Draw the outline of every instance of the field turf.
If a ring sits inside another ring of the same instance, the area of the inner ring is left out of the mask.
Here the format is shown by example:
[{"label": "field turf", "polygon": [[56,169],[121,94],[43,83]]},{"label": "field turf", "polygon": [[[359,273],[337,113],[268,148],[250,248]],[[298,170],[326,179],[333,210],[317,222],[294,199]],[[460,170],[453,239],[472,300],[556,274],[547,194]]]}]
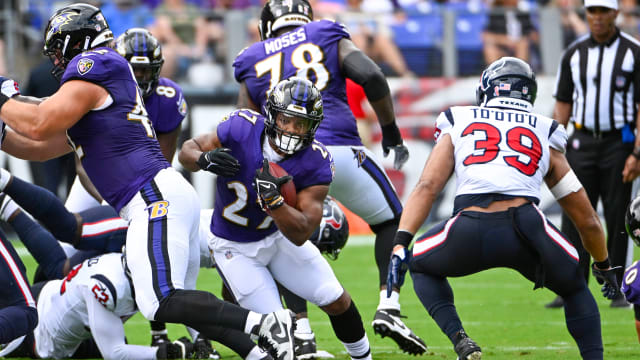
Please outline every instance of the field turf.
[{"label": "field turf", "polygon": [[[562,309],[545,309],[544,305],[556,296],[547,289],[533,291],[533,285],[513,271],[506,269],[496,269],[471,276],[450,281],[454,291],[457,308],[468,334],[483,348],[483,359],[564,359],[580,359],[578,349],[566,328]],[[373,359],[407,359],[412,357],[401,352],[390,338],[383,339],[375,335],[370,324],[378,302],[377,269],[374,263],[373,237],[360,236],[352,238],[337,260],[331,263],[339,279],[355,300],[365,323],[365,328],[372,346]],[[605,355],[605,359],[634,359],[640,356],[640,347],[635,331],[632,309],[612,309],[600,293],[598,284],[591,277],[590,287],[600,307]],[[426,359],[456,359],[455,353],[449,341],[426,312],[415,295],[409,275],[401,295],[402,312],[409,317],[404,322],[424,339],[429,348],[429,353],[420,357]],[[341,343],[335,338],[327,317],[316,306],[310,306],[310,322],[316,334],[318,348],[334,354],[336,359],[345,360],[349,359]],[[148,345],[150,340],[148,321],[138,314],[124,325],[129,343]],[[198,288],[220,294],[221,282],[215,270],[202,270],[198,282]],[[187,334],[183,326],[168,325],[170,337],[174,339]],[[221,345],[214,344],[224,359],[241,359],[237,355]],[[23,259],[31,275],[35,267],[33,259],[25,254]],[[14,242],[16,248],[21,248],[20,242]],[[636,250],[636,260],[640,253]]]}]

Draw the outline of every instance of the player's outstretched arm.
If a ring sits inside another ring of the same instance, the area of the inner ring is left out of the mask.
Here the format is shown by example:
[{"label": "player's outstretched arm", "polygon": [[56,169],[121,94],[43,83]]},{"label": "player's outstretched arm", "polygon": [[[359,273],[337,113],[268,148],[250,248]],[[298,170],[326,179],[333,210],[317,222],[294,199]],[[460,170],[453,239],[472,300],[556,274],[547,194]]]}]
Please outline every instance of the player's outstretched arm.
[{"label": "player's outstretched arm", "polygon": [[585,248],[593,257],[596,262],[600,262],[606,260],[608,256],[603,228],[596,212],[591,205],[586,192],[573,173],[564,155],[555,149],[550,149],[550,168],[545,177],[545,181],[563,209],[573,222],[580,235]]},{"label": "player's outstretched arm", "polygon": [[5,137],[2,143],[1,150],[15,157],[26,160],[35,161],[44,161],[59,157],[72,151],[72,149],[69,145],[65,133],[60,133],[44,141],[33,140],[19,134],[14,131],[7,128]]},{"label": "player's outstretched arm", "polygon": [[394,168],[400,169],[408,159],[409,154],[407,148],[403,145],[403,141],[398,127],[396,123],[393,105],[389,87],[385,77],[380,68],[348,39],[344,38],[339,41],[339,56],[340,66],[346,77],[363,87],[367,98],[376,114],[381,127],[383,137],[382,142],[384,155],[387,156],[392,148],[395,152]]},{"label": "player's outstretched arm", "polygon": [[88,320],[91,333],[104,359],[156,359],[157,348],[153,347],[136,345],[129,345],[125,343],[125,333],[122,321],[115,313],[109,310],[98,301],[95,294],[90,289],[86,289],[83,294],[87,309]]}]

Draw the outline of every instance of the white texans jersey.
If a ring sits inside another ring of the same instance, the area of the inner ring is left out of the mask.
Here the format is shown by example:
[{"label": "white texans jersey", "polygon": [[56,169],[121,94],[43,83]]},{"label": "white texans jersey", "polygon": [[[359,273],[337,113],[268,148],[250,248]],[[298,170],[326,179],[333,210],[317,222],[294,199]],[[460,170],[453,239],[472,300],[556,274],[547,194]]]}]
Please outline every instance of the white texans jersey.
[{"label": "white texans jersey", "polygon": [[[46,284],[39,296],[38,303],[39,324],[34,332],[36,339],[36,351],[41,358],[66,358],[71,357],[82,341],[91,337],[91,330],[97,324],[110,324],[105,320],[90,318],[89,312],[96,313],[91,306],[95,305],[94,299],[110,313],[116,314],[123,322],[137,312],[130,282],[125,275],[121,261],[121,253],[112,253],[88,259],[74,267],[64,279],[51,281]],[[102,338],[95,340],[100,346]],[[112,327],[109,331],[118,334]],[[124,342],[124,338],[120,338],[118,342]]]},{"label": "white texans jersey", "polygon": [[497,194],[532,197],[540,199],[540,187],[549,168],[550,147],[564,153],[567,140],[567,132],[555,120],[541,115],[521,111],[487,107],[463,106],[451,108],[441,113],[437,119],[435,135],[437,142],[446,134],[450,135],[454,147],[455,171],[457,182],[456,195],[479,194]]}]

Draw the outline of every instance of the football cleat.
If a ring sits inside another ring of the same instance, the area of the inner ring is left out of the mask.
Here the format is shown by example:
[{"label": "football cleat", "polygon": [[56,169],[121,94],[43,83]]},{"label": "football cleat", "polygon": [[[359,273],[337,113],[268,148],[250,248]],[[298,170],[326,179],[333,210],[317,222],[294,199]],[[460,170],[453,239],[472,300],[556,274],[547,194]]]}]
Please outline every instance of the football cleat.
[{"label": "football cleat", "polygon": [[268,351],[275,360],[295,360],[295,356],[293,344],[293,340],[295,327],[295,314],[287,309],[283,309],[264,315],[259,325],[258,334],[259,338],[258,343],[260,347]]},{"label": "football cleat", "polygon": [[315,336],[313,332],[308,334],[298,333],[294,334],[294,351],[296,356],[298,360],[313,359],[317,351]]},{"label": "football cleat", "polygon": [[550,302],[545,305],[545,308],[560,308],[564,307],[564,301],[562,297],[558,296],[555,297],[553,301]]},{"label": "football cleat", "polygon": [[217,360],[221,358],[221,356],[217,350],[213,348],[210,341],[198,334],[194,343],[194,354],[193,359],[212,359]]},{"label": "football cleat", "polygon": [[456,342],[454,349],[458,357],[456,358],[459,360],[480,360],[482,356],[481,349],[472,339],[468,337],[464,330],[460,330],[455,336]]},{"label": "football cleat", "polygon": [[26,336],[26,334],[15,339],[8,343],[4,344],[0,344],[0,357],[7,357],[16,349],[21,345]]},{"label": "football cleat", "polygon": [[375,333],[383,337],[389,336],[396,342],[402,351],[414,355],[420,355],[427,351],[427,347],[424,341],[418,336],[402,322],[399,310],[386,309],[376,311],[372,324]]},{"label": "football cleat", "polygon": [[152,335],[151,345],[149,346],[158,346],[163,343],[169,343],[170,341],[167,334],[159,334],[157,335]]}]

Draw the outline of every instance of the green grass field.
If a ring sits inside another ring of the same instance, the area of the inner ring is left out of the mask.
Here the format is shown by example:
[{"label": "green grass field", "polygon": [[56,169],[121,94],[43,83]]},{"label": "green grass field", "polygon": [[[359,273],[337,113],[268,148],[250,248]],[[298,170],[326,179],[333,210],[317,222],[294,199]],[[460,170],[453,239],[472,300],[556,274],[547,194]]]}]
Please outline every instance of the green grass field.
[{"label": "green grass field", "polygon": [[[580,359],[577,347],[566,329],[562,309],[545,309],[543,305],[554,298],[554,294],[547,290],[532,291],[533,285],[512,270],[496,269],[464,278],[450,280],[455,294],[457,308],[467,332],[482,348],[485,359]],[[392,340],[375,336],[370,324],[378,302],[377,269],[374,263],[373,238],[355,237],[343,251],[337,261],[331,263],[339,279],[355,300],[364,320],[374,359],[406,359],[412,357],[400,352]],[[600,307],[605,354],[605,359],[639,359],[640,347],[635,332],[632,309],[611,309],[601,294],[593,277],[589,283]],[[409,276],[401,295],[402,312],[409,317],[404,322],[425,340],[429,348],[429,354],[422,357],[432,359],[456,359],[455,354],[450,343],[424,309],[414,293]],[[341,360],[349,359],[341,343],[334,337],[328,318],[316,306],[310,306],[310,321],[315,332],[319,349],[326,350]],[[150,338],[148,322],[138,314],[126,323],[126,330],[129,343],[149,345]],[[197,287],[219,295],[221,282],[215,270],[203,270],[200,275]],[[187,334],[183,326],[169,325],[169,332],[172,339]],[[214,344],[225,359],[241,359],[237,355],[219,344]],[[31,272],[35,268],[33,258],[24,256],[25,265]],[[21,247],[21,243],[14,243],[17,247]]]}]

